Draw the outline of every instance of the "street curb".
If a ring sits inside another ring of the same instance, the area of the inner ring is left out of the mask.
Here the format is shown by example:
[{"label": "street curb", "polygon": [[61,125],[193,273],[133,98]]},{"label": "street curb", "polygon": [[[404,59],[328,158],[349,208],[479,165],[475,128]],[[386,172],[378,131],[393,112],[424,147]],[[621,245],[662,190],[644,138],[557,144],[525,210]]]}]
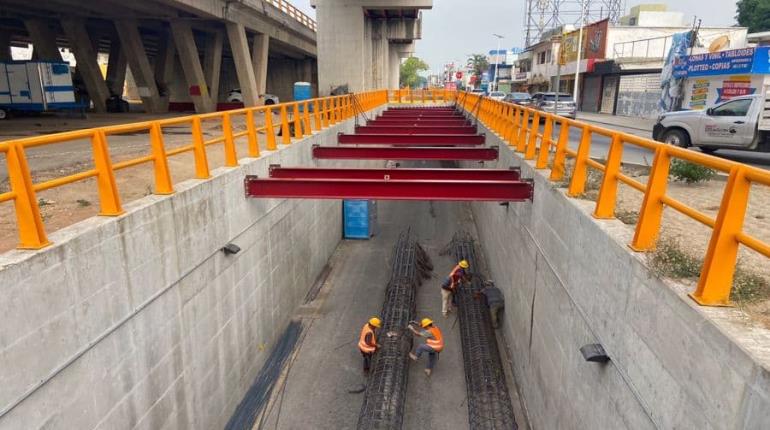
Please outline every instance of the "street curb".
[{"label": "street curb", "polygon": [[600,124],[630,129],[647,132],[651,133],[651,130],[646,129],[637,127],[629,126],[627,126],[615,123],[600,121],[593,120],[585,118],[578,118],[578,120]]}]

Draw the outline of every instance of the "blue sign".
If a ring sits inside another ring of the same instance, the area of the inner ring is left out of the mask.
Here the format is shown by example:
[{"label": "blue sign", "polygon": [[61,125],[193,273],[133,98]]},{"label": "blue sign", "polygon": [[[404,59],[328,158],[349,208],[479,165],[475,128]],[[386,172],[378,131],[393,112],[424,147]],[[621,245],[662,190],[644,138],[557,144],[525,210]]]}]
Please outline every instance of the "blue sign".
[{"label": "blue sign", "polygon": [[747,48],[700,54],[689,56],[674,62],[673,73],[675,77],[691,77],[733,74],[747,74],[752,73],[757,74],[770,73],[770,63],[768,59],[768,46],[758,48]]}]

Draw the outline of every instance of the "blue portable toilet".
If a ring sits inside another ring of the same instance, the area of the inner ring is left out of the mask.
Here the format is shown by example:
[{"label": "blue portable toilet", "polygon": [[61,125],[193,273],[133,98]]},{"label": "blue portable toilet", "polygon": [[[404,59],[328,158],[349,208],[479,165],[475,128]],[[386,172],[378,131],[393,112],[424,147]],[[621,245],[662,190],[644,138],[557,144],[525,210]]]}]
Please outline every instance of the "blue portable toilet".
[{"label": "blue portable toilet", "polygon": [[376,201],[372,200],[343,200],[343,235],[345,239],[368,239],[376,234],[377,218]]},{"label": "blue portable toilet", "polygon": [[[310,100],[312,97],[312,85],[308,82],[294,82],[294,92],[293,97],[295,101],[299,101]],[[313,106],[309,104],[309,109],[312,113]],[[304,107],[303,105],[299,105],[301,112]]]}]

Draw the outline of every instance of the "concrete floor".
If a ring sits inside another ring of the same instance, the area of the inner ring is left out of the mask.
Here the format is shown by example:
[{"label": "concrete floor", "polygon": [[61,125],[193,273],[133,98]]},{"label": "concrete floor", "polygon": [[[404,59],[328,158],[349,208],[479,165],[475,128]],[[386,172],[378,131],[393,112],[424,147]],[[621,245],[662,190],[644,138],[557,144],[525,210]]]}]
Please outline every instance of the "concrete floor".
[{"label": "concrete floor", "polygon": [[432,317],[443,331],[446,345],[431,379],[423,374],[424,361],[410,366],[407,403],[403,429],[467,429],[468,425],[465,381],[458,327],[455,314],[445,320],[440,314],[439,278],[449,272],[453,263],[448,257],[438,255],[458,229],[475,230],[468,206],[460,203],[428,202],[379,202],[380,233],[370,241],[343,241],[330,262],[332,269],[318,300],[322,302],[310,323],[306,336],[290,369],[283,393],[279,385],[273,395],[276,400],[267,415],[263,429],[354,429],[364,393],[351,394],[347,391],[359,388],[365,381],[361,369],[361,358],[356,346],[360,328],[365,321],[380,310],[389,273],[389,255],[400,231],[409,225],[418,234],[421,244],[429,254],[434,265],[434,276],[421,285],[417,299],[417,317]]}]

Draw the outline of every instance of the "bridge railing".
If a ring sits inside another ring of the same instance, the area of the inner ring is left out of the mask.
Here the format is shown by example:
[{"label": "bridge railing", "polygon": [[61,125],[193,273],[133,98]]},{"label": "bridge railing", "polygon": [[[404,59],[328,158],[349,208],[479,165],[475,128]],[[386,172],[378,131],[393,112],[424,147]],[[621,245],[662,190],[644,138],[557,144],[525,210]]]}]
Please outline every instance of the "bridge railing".
[{"label": "bridge railing", "polygon": [[407,88],[394,90],[389,90],[389,101],[392,103],[406,103],[413,104],[417,103],[421,104],[438,103],[454,103],[457,95],[457,91],[442,89],[444,88],[414,90]]},{"label": "bridge railing", "polygon": [[[247,139],[247,157],[259,157],[261,152],[259,139],[264,139],[265,150],[274,151],[281,145],[289,145],[293,136],[298,139],[352,117],[362,109],[366,111],[383,104],[387,103],[387,92],[383,90],[354,95],[346,95],[318,98],[304,101],[155,120],[72,131],[0,142],[0,152],[5,156],[10,191],[0,193],[0,203],[14,202],[20,249],[41,249],[49,244],[36,193],[96,177],[99,200],[99,216],[117,216],[123,213],[119,190],[115,179],[117,171],[144,164],[152,164],[154,175],[154,194],[174,194],[174,184],[168,164],[169,157],[185,153],[193,153],[195,178],[206,179],[211,176],[207,155],[213,145],[221,143],[226,167],[238,166],[239,155],[236,148],[236,139]],[[26,154],[30,148],[60,144],[88,138],[92,145],[93,168],[35,184]],[[142,156],[114,163],[109,150],[109,139],[114,135],[148,133],[150,152]],[[190,126],[191,142],[169,150],[164,143],[164,127]],[[205,122],[218,122],[223,134],[207,139],[204,135],[201,124]],[[245,119],[245,131],[234,131],[232,121],[237,118]],[[276,136],[276,129],[280,129],[280,136]],[[275,121],[274,114],[280,115]]]},{"label": "bridge railing", "polygon": [[302,24],[316,32],[317,30],[317,26],[316,21],[311,18],[300,10],[294,6],[289,2],[285,0],[266,0],[266,2],[271,4],[292,18],[298,21]]},{"label": "bridge railing", "polygon": [[[701,305],[721,306],[729,304],[740,244],[770,258],[770,244],[745,232],[743,228],[752,184],[770,186],[770,172],[744,164],[657,142],[653,140],[569,119],[549,113],[485,98],[480,101],[477,95],[462,92],[458,97],[458,103],[497,133],[517,152],[522,153],[525,160],[535,160],[535,169],[551,168],[550,181],[569,181],[567,194],[574,197],[584,194],[589,167],[604,173],[592,216],[601,219],[614,218],[619,184],[624,184],[644,194],[634,236],[629,248],[640,252],[653,250],[660,232],[663,210],[668,207],[712,229],[711,235],[696,290],[689,295]],[[716,218],[709,216],[666,193],[671,159],[678,159],[727,173],[728,177]],[[621,167],[623,149],[629,145],[647,149],[655,153],[648,181],[644,184],[623,173]],[[589,158],[593,135],[602,135],[611,139],[606,161],[602,162]],[[582,132],[578,150],[569,149],[569,128],[577,128]],[[567,159],[575,160],[571,172],[567,174]],[[560,124],[559,136],[554,139],[553,133],[555,124]]]}]

